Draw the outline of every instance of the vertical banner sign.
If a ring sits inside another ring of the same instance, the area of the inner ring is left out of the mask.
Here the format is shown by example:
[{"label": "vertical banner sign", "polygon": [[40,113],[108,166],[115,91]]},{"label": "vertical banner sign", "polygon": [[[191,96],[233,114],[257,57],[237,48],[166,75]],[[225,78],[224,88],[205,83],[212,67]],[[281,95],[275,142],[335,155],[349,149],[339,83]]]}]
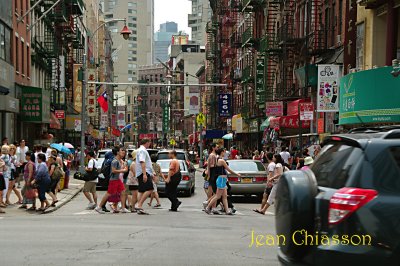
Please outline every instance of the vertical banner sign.
[{"label": "vertical banner sign", "polygon": [[157,130],[158,132],[162,132],[163,126],[163,122],[157,122]]},{"label": "vertical banner sign", "polygon": [[169,132],[169,122],[170,118],[169,114],[168,105],[164,105],[163,110],[163,122],[162,122],[163,124],[162,129],[163,127],[163,132],[165,133]]},{"label": "vertical banner sign", "polygon": [[125,111],[119,110],[118,111],[117,126],[121,128],[125,126],[126,125],[125,118]]},{"label": "vertical banner sign", "polygon": [[200,98],[199,88],[197,87],[189,87],[189,115],[198,114],[200,110],[199,100]]},{"label": "vertical banner sign", "polygon": [[82,111],[82,82],[78,80],[79,72],[79,71],[82,66],[82,64],[74,64],[73,69],[73,92],[74,108],[77,112],[81,113]]},{"label": "vertical banner sign", "polygon": [[101,114],[100,126],[100,130],[105,131],[106,127],[107,129],[108,123],[108,115],[106,114]]},{"label": "vertical banner sign", "polygon": [[[97,101],[96,100],[96,91],[95,84],[88,84],[87,89],[87,113],[88,117],[95,117],[97,112],[96,111],[96,105]],[[95,81],[95,70],[93,69],[88,69],[87,72],[89,81]]]},{"label": "vertical banner sign", "polygon": [[267,102],[266,105],[266,116],[283,116],[283,102],[281,101],[279,102]]},{"label": "vertical banner sign", "polygon": [[226,94],[219,94],[218,97],[219,116],[222,117],[231,117],[232,94],[228,94],[224,93]]},{"label": "vertical banner sign", "polygon": [[312,103],[306,102],[304,103],[300,103],[300,120],[305,121],[309,120],[313,120],[314,118],[314,107]]},{"label": "vertical banner sign", "polygon": [[259,58],[256,62],[256,100],[258,104],[261,104],[265,102],[265,81],[264,77],[265,69],[265,59],[263,58]]},{"label": "vertical banner sign", "polygon": [[340,73],[340,65],[318,65],[318,82],[317,105],[317,112],[339,112],[339,95]]}]

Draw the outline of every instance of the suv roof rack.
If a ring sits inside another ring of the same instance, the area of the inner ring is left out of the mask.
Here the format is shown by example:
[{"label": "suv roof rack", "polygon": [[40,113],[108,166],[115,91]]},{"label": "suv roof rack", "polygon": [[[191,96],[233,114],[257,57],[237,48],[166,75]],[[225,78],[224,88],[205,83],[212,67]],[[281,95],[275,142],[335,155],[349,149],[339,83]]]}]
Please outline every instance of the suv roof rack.
[{"label": "suv roof rack", "polygon": [[350,134],[359,133],[371,133],[388,132],[392,130],[399,129],[400,129],[400,125],[389,125],[387,126],[368,127],[365,127],[351,129],[348,133]]}]

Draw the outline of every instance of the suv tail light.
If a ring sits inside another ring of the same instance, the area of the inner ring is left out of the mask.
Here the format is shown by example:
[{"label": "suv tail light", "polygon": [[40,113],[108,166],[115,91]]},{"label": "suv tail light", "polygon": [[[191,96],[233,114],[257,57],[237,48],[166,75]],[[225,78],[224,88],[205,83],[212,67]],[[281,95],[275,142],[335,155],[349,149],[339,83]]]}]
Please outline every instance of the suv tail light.
[{"label": "suv tail light", "polygon": [[349,188],[342,188],[335,193],[330,200],[329,209],[329,224],[337,224],[341,222],[346,218],[363,206],[372,200],[378,195],[377,191],[369,189]]},{"label": "suv tail light", "polygon": [[229,182],[240,182],[240,178],[235,176],[231,177],[228,177]]},{"label": "suv tail light", "polygon": [[186,175],[184,175],[183,177],[182,175],[182,180],[185,181],[189,181],[190,179],[190,177]]}]

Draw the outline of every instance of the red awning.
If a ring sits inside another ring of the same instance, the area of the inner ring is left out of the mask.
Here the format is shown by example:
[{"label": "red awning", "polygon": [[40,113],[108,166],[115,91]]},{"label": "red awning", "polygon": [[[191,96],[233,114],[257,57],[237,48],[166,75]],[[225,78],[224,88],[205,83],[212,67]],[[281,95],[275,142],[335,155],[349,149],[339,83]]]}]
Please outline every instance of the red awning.
[{"label": "red awning", "polygon": [[299,115],[298,110],[299,112],[299,103],[307,102],[311,102],[310,101],[309,99],[299,99],[288,103],[287,106],[287,116],[295,116]]},{"label": "red awning", "polygon": [[61,129],[61,124],[59,120],[58,120],[53,112],[51,112],[50,115],[50,128],[53,129]]},{"label": "red awning", "polygon": [[[283,128],[299,128],[299,119],[298,115],[294,116],[286,116],[280,117],[280,127]],[[302,128],[310,128],[310,121],[302,121]]]}]

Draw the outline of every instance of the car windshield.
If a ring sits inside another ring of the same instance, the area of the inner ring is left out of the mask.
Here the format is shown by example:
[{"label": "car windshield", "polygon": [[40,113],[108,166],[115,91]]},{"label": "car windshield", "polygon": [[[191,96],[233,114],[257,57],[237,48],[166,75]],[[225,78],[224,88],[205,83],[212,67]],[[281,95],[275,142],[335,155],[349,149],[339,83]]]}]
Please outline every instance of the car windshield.
[{"label": "car windshield", "polygon": [[357,167],[353,167],[364,158],[363,151],[359,148],[339,143],[337,144],[331,144],[324,147],[319,155],[312,165],[311,168],[315,175],[319,186],[333,188],[338,189],[344,187],[348,179],[352,172],[357,171]]},{"label": "car windshield", "polygon": [[[157,162],[160,166],[163,172],[167,172],[169,169],[170,161],[172,160],[160,160],[162,161],[157,161]],[[184,163],[184,161],[180,161],[180,167],[181,171],[186,171],[185,161]]]},{"label": "car windshield", "polygon": [[265,167],[264,166],[261,162],[247,161],[231,160],[233,161],[229,161],[229,166],[233,171],[238,172],[254,172],[265,171]]},{"label": "car windshield", "polygon": [[[159,152],[158,155],[158,160],[165,160],[169,159],[168,152]],[[186,160],[185,155],[183,152],[177,152],[177,159],[180,160]]]},{"label": "car windshield", "polygon": [[105,154],[109,151],[100,151],[98,154],[98,158],[105,158]]}]

